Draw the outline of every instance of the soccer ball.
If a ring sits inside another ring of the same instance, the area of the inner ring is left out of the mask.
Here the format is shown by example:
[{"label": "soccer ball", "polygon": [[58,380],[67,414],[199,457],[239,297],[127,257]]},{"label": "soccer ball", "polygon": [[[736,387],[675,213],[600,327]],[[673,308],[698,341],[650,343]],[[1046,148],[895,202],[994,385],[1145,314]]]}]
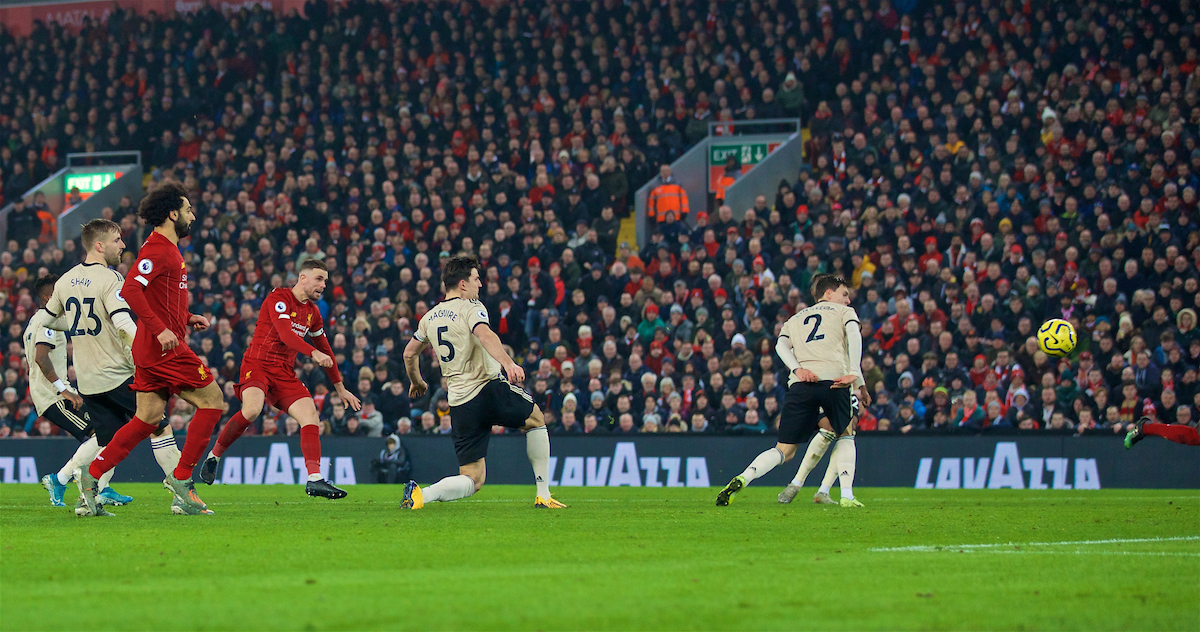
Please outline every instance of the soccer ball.
[{"label": "soccer ball", "polygon": [[1040,349],[1049,356],[1056,357],[1064,357],[1072,351],[1076,344],[1076,332],[1070,323],[1061,319],[1052,319],[1045,322],[1038,330],[1037,337]]}]

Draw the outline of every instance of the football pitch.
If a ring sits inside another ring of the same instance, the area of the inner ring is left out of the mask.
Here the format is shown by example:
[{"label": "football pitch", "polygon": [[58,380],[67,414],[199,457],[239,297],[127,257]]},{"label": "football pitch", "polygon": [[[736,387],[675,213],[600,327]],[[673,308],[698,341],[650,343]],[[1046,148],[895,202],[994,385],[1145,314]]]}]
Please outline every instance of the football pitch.
[{"label": "football pitch", "polygon": [[533,487],[489,486],[472,498],[410,512],[397,509],[402,486],[356,486],[345,501],[309,499],[299,486],[219,486],[199,489],[216,516],[171,516],[168,495],[160,486],[124,483],[116,488],[136,499],[110,519],[76,518],[68,510],[51,508],[40,485],[0,485],[0,629],[241,630],[470,629],[474,630],[651,629],[1195,630],[1200,627],[1200,493],[1195,490],[1064,491],[859,489],[863,510],[811,504],[812,488],[806,488],[791,506],[776,503],[777,488],[752,485],[724,509],[713,505],[717,489],[555,488],[569,510],[533,510]]}]

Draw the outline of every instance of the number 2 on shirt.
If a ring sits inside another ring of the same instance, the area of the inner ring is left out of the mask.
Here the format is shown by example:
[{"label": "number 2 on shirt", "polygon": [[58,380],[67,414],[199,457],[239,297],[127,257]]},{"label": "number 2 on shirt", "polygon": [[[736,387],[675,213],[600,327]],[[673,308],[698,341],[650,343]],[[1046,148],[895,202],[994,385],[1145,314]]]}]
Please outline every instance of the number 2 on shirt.
[{"label": "number 2 on shirt", "polygon": [[817,335],[817,332],[821,324],[822,318],[820,314],[812,314],[805,318],[803,322],[804,325],[808,325],[810,321],[815,321],[813,328],[809,335],[804,342],[811,342],[825,338],[824,334]]}]

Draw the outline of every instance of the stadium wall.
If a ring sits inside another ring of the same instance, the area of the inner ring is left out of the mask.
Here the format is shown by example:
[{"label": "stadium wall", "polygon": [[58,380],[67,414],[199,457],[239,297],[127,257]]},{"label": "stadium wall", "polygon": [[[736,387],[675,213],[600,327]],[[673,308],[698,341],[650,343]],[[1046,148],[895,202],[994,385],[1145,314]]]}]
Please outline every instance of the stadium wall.
[{"label": "stadium wall", "polygon": [[[1127,452],[1118,436],[1025,435],[950,437],[923,437],[861,434],[857,440],[858,460],[855,485],[867,487],[952,488],[1007,488],[1058,490],[1112,488],[1200,488],[1200,465],[1195,449],[1151,437]],[[705,487],[724,484],[774,441],[772,436],[683,436],[671,434],[593,437],[552,436],[552,486],[623,486]],[[302,484],[306,477],[298,437],[246,437],[232,446],[223,460],[218,479],[227,484]],[[0,440],[0,483],[37,483],[43,474],[57,470],[78,446],[70,439]],[[323,439],[323,469],[331,481],[338,485],[372,483],[371,462],[385,445],[383,439],[334,438]],[[410,436],[401,440],[413,464],[414,478],[424,484],[457,472],[450,437]],[[524,438],[517,436],[493,436],[488,457],[490,484],[529,484],[530,476]],[[161,481],[162,474],[147,445],[141,445],[120,465],[116,481]],[[785,486],[799,464],[794,460],[766,475],[758,485]],[[809,476],[808,485],[819,485],[828,457]]]}]

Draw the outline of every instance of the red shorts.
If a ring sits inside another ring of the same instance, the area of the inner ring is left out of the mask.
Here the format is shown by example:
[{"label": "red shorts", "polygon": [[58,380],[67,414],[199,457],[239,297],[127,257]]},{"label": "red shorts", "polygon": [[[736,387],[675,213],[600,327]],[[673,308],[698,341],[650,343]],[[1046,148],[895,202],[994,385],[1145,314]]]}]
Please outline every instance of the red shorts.
[{"label": "red shorts", "polygon": [[241,368],[241,380],[236,387],[236,394],[240,401],[244,389],[254,387],[263,391],[265,403],[285,413],[295,402],[312,396],[306,386],[295,376],[295,372],[278,366],[267,365],[253,360],[243,360]]},{"label": "red shorts", "polygon": [[136,392],[155,392],[167,390],[172,396],[186,390],[194,390],[202,388],[213,382],[213,375],[192,350],[186,346],[180,346],[174,357],[150,367],[136,366],[134,380],[130,388]]}]

